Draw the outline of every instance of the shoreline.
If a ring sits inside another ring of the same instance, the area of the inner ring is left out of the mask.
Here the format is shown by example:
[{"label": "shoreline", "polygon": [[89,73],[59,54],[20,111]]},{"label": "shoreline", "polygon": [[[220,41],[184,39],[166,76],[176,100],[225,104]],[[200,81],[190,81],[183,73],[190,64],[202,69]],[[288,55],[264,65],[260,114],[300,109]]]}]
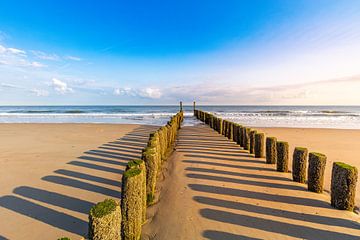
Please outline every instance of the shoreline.
[{"label": "shoreline", "polygon": [[[134,122],[118,123],[96,122],[42,122],[16,122],[12,123],[8,122],[0,122],[0,125],[107,125],[111,126],[132,125],[157,126],[161,126],[161,124],[154,124],[144,123]],[[280,129],[287,130],[285,129],[292,130],[296,129],[313,130],[328,130],[349,131],[360,131],[360,127],[358,128],[341,128],[319,127],[303,127],[273,126],[275,127],[269,126],[257,126],[249,125],[250,128],[259,129]],[[193,123],[195,124],[189,123],[184,123],[185,126],[192,126],[198,124],[198,122]]]}]

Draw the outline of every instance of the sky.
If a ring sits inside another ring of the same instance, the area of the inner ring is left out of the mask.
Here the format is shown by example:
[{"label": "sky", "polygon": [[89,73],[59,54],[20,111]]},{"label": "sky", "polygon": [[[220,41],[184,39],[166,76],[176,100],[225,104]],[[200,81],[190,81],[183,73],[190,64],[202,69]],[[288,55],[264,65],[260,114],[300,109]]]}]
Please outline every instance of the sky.
[{"label": "sky", "polygon": [[200,104],[285,105],[360,105],[360,1],[346,0],[266,0],[228,0],[222,1],[202,0],[162,1],[158,0],[144,1],[92,1],[86,0],[40,1],[0,1],[0,105],[143,105],[176,104],[180,100],[188,104],[195,100]]}]

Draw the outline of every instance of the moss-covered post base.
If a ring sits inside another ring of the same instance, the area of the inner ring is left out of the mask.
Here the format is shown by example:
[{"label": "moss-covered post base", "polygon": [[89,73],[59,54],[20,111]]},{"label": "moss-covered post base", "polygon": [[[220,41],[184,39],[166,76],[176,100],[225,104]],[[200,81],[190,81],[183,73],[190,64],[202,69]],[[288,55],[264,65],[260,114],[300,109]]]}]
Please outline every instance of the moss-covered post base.
[{"label": "moss-covered post base", "polygon": [[357,185],[358,172],[357,168],[341,162],[334,162],[333,164],[331,184],[331,205],[337,209],[353,211],[354,209],[355,203],[356,183]]},{"label": "moss-covered post base", "polygon": [[289,150],[289,145],[287,142],[279,141],[276,143],[277,157],[277,171],[282,172],[288,172],[288,168]]},{"label": "moss-covered post base", "polygon": [[133,168],[137,168],[141,170],[142,178],[142,195],[141,193],[142,201],[142,219],[144,223],[146,219],[147,198],[147,186],[146,175],[147,177],[146,170],[146,166],[144,161],[139,159],[134,159],[136,160],[129,161],[126,170]]},{"label": "moss-covered post base", "polygon": [[277,146],[276,148],[277,139],[274,137],[267,137],[266,140],[266,163],[269,164],[274,164],[276,163],[277,155]]},{"label": "moss-covered post base", "polygon": [[306,179],[306,175],[307,159],[308,152],[307,148],[297,147],[296,147],[293,154],[292,171],[293,181],[301,183],[305,183]]},{"label": "moss-covered post base", "polygon": [[91,208],[89,215],[89,231],[88,236],[89,240],[121,240],[121,231],[120,233],[121,225],[121,213],[120,202],[112,199],[107,199],[102,202],[98,203]]},{"label": "moss-covered post base", "polygon": [[147,205],[151,205],[153,203],[155,196],[155,192],[157,180],[158,172],[162,170],[160,169],[161,165],[161,158],[154,147],[146,147],[143,151],[142,155],[142,159],[145,161],[146,169],[146,194],[147,198],[146,199]]},{"label": "moss-covered post base", "polygon": [[142,212],[143,208],[142,204],[143,200],[143,188],[142,190],[143,182],[143,175],[141,169],[137,168],[131,168],[126,171],[123,175],[122,182],[122,196],[121,203],[122,221],[122,225],[121,230],[123,240],[136,240],[140,239],[141,235],[141,229],[143,221],[143,214]]},{"label": "moss-covered post base", "polygon": [[308,177],[308,190],[314,192],[318,193],[322,193],[323,191],[324,179],[324,175],[326,163],[326,156],[320,153],[311,152],[309,155]]}]

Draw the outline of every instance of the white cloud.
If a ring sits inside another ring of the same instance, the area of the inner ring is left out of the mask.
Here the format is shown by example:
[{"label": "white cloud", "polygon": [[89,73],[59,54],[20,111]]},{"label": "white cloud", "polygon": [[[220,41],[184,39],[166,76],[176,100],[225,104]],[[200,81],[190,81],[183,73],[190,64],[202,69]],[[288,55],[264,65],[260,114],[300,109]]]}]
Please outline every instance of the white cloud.
[{"label": "white cloud", "polygon": [[39,89],[33,88],[35,89],[33,89],[29,91],[39,97],[42,97],[49,96],[49,92],[45,90]]},{"label": "white cloud", "polygon": [[65,59],[76,61],[81,61],[82,59],[80,57],[74,56],[66,56]]},{"label": "white cloud", "polygon": [[23,50],[15,48],[7,48],[6,50],[11,53],[13,54],[20,55],[26,55],[26,52]]},{"label": "white cloud", "polygon": [[35,62],[32,62],[28,65],[30,66],[38,68],[44,67],[47,66],[41,63],[37,62],[33,61]]},{"label": "white cloud", "polygon": [[160,98],[162,95],[161,91],[159,90],[161,89],[153,88],[144,88],[146,89],[142,89],[139,93],[140,96],[148,98]]},{"label": "white cloud", "polygon": [[43,60],[47,60],[56,61],[60,60],[60,57],[59,56],[55,54],[51,54],[47,53],[41,51],[31,50],[31,53],[36,57]]},{"label": "white cloud", "polygon": [[8,88],[17,89],[22,87],[13,84],[5,83],[0,83],[0,87],[4,88]]},{"label": "white cloud", "polygon": [[51,85],[54,89],[56,91],[61,94],[64,94],[73,92],[73,89],[69,87],[68,87],[67,83],[59,80],[55,78],[53,78],[52,81]]},{"label": "white cloud", "polygon": [[14,48],[8,48],[2,45],[0,45],[0,65],[14,66],[17,67],[31,67],[38,68],[45,67],[45,65],[39,62],[29,60],[26,51],[20,49]]},{"label": "white cloud", "polygon": [[202,104],[233,104],[252,105],[256,104],[263,105],[298,105],[311,104],[340,105],[347,105],[352,104],[357,106],[360,101],[360,95],[357,93],[360,88],[360,75],[355,76],[317,81],[295,84],[266,86],[266,85],[254,87],[242,85],[237,83],[218,84],[218,82],[205,82],[197,84],[192,84],[170,87],[162,89],[163,94],[162,99],[172,102],[175,100],[181,100],[189,102],[195,100]]},{"label": "white cloud", "polygon": [[148,88],[139,89],[133,88],[118,88],[114,89],[114,95],[126,96],[137,97],[148,98],[153,99],[157,99],[161,97],[162,95],[160,89],[156,88],[152,88],[148,87]]},{"label": "white cloud", "polygon": [[6,52],[6,48],[4,46],[0,45],[0,54],[4,54]]}]

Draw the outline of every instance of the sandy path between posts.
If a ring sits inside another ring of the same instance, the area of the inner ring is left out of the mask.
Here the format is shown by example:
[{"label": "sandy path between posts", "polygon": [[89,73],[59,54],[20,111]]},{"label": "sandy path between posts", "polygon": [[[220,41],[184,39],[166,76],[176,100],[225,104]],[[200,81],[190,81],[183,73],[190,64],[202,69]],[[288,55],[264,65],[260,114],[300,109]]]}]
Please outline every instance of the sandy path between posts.
[{"label": "sandy path between posts", "polygon": [[[234,143],[229,141],[206,126],[200,125],[193,127],[184,127],[180,132],[177,148],[168,163],[166,177],[161,184],[160,201],[149,209],[148,214],[149,220],[143,228],[144,239],[157,239],[161,240],[176,239],[210,239],[215,240],[224,239],[228,240],[237,239],[255,240],[260,239],[311,239],[315,240],[324,239],[359,239],[360,233],[359,215],[353,213],[334,209],[329,205],[329,194],[319,194],[308,192],[305,185],[292,182],[290,173],[279,173],[274,170],[274,165],[268,165],[264,163],[264,159],[256,159],[242,150]],[[329,138],[329,146],[337,146],[339,138]]]},{"label": "sandy path between posts", "polygon": [[0,240],[9,239],[13,240],[34,239],[56,239],[62,236],[67,236],[74,240],[79,239],[87,233],[88,212],[92,205],[107,198],[120,198],[121,176],[128,160],[140,157],[141,151],[148,139],[149,133],[158,127],[135,125],[86,124],[0,124]]}]

